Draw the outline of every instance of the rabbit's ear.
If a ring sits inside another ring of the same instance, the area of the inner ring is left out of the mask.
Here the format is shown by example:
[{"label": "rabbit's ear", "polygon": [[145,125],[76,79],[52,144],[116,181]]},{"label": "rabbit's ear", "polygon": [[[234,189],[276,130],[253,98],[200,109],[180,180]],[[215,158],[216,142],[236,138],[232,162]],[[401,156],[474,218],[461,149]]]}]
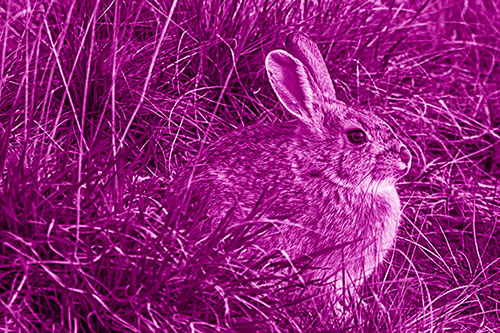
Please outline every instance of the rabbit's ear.
[{"label": "rabbit's ear", "polygon": [[308,69],[297,59],[286,51],[280,50],[274,50],[267,55],[265,63],[268,76],[272,87],[280,101],[284,105],[287,110],[305,123],[312,129],[321,130],[323,122],[323,115],[322,111],[323,97],[318,86],[314,81]]},{"label": "rabbit's ear", "polygon": [[336,96],[332,81],[323,57],[318,47],[311,39],[301,32],[296,32],[288,35],[286,38],[286,50],[300,61],[306,66],[325,97],[325,101],[335,101]]}]

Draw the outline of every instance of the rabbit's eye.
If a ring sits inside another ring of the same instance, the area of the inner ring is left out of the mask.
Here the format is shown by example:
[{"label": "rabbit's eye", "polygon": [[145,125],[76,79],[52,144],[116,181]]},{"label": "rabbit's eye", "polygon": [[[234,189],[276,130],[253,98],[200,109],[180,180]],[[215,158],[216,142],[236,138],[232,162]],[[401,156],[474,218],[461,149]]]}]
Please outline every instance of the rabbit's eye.
[{"label": "rabbit's eye", "polygon": [[347,131],[347,137],[350,142],[354,144],[358,145],[362,144],[366,142],[366,134],[360,129],[354,129]]}]

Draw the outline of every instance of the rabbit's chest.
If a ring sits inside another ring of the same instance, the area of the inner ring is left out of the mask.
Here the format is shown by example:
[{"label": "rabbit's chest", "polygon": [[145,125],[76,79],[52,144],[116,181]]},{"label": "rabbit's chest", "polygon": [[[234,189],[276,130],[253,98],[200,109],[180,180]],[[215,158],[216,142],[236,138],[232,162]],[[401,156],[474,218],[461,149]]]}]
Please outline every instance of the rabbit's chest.
[{"label": "rabbit's chest", "polygon": [[[348,207],[344,206],[336,213],[342,216],[342,221],[348,221],[339,229],[337,237],[348,241],[353,241],[352,245],[348,245],[343,249],[344,255],[347,259],[339,269],[339,256],[335,253],[325,262],[325,266],[331,266],[335,272],[344,267],[355,285],[359,284],[374,271],[377,266],[381,264],[385,256],[392,246],[398,230],[400,217],[400,199],[393,184],[379,184],[376,188],[364,188],[359,195],[352,196],[348,203]],[[341,288],[344,282],[337,274],[330,281],[335,283],[337,288]],[[336,241],[335,234],[331,238],[332,242]]]},{"label": "rabbit's chest", "polygon": [[375,237],[377,237],[379,250],[382,250],[381,256],[383,257],[387,249],[391,247],[396,236],[400,221],[400,202],[399,197],[394,186],[384,186],[379,188],[375,195],[375,200],[379,202],[373,206],[379,207],[381,211],[376,223],[376,231]]},{"label": "rabbit's chest", "polygon": [[363,276],[368,276],[374,271],[376,267],[382,263],[384,258],[393,245],[400,222],[400,201],[394,185],[386,184],[381,184],[372,193],[372,202],[370,205],[370,210],[364,212],[359,218],[370,220],[360,229],[361,238],[366,240],[354,249],[353,257],[360,258],[352,262],[353,266],[349,268],[351,275],[360,279],[357,283],[363,280]]}]

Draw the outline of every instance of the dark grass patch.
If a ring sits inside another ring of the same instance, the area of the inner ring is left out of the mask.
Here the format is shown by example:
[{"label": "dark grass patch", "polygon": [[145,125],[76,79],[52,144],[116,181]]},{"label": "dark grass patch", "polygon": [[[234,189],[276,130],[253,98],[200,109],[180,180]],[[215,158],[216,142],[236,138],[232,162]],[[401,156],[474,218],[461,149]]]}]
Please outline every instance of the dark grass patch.
[{"label": "dark grass patch", "polygon": [[[500,102],[500,13],[495,1],[341,1],[337,2],[189,1],[154,3],[139,1],[60,1],[31,3],[31,7],[16,1],[4,1],[0,6],[0,238],[0,326],[9,331],[158,331],[213,330],[310,331],[341,329],[372,331],[422,331],[426,330],[493,331],[500,325],[498,297],[499,252]],[[290,117],[281,110],[264,74],[264,57],[270,50],[282,47],[285,34],[301,28],[317,42],[325,57],[340,99],[350,104],[370,107],[395,126],[414,154],[413,171],[399,184],[405,219],[395,250],[378,273],[365,284],[347,316],[337,317],[328,299],[307,293],[314,281],[303,281],[294,269],[272,270],[272,263],[288,263],[281,253],[258,253],[251,240],[259,235],[257,228],[237,229],[226,224],[212,234],[201,233],[194,227],[207,222],[202,213],[186,217],[175,213],[179,207],[168,199],[169,182],[183,164],[217,136],[244,124],[278,122]]]}]

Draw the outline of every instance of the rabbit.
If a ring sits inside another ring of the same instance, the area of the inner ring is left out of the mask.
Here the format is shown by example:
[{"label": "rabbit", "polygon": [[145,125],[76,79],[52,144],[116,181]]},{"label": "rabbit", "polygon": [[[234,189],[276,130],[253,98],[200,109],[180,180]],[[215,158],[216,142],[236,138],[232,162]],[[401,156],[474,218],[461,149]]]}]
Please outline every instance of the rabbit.
[{"label": "rabbit", "polygon": [[243,223],[259,201],[268,203],[256,220],[273,224],[257,240],[259,248],[284,251],[291,259],[310,258],[315,270],[311,278],[323,279],[335,289],[358,286],[375,270],[393,244],[400,222],[401,207],[395,184],[397,180],[406,175],[411,165],[411,155],[408,149],[398,138],[389,125],[372,112],[350,107],[338,100],[324,60],[316,44],[303,33],[296,32],[286,36],[285,49],[272,50],[265,59],[265,68],[272,88],[285,110],[294,116],[294,120],[271,124],[254,124],[227,133],[201,151],[198,158],[183,168],[173,184],[174,192],[178,193],[193,206],[202,207],[213,222],[209,227],[213,231],[231,210],[230,223]]}]

